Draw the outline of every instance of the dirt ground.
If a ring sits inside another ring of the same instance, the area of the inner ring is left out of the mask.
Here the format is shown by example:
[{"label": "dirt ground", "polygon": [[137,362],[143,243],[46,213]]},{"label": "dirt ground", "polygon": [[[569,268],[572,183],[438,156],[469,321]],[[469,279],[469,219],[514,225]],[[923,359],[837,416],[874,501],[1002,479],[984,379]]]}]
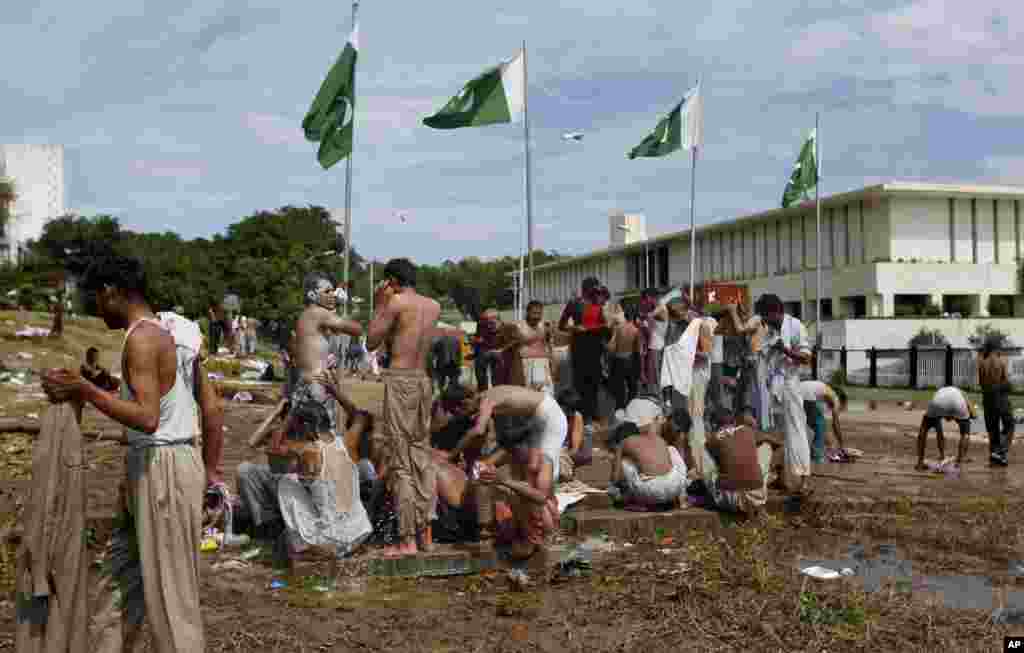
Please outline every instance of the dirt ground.
[{"label": "dirt ground", "polygon": [[[608,542],[604,553],[595,554],[590,576],[549,579],[535,568],[529,574],[536,586],[516,592],[502,569],[464,577],[405,579],[335,577],[327,559],[307,559],[288,576],[274,571],[266,554],[244,565],[225,552],[203,555],[202,586],[208,651],[428,651],[433,653],[461,651],[756,651],[1001,650],[1003,634],[1024,634],[1024,627],[992,626],[988,610],[944,608],[940,596],[895,582],[868,594],[856,577],[821,582],[798,573],[799,560],[833,557],[857,543],[876,553],[883,544],[895,544],[917,574],[976,574],[988,578],[999,594],[1024,589],[1024,580],[1008,573],[1011,563],[1021,559],[1022,468],[989,469],[985,439],[972,442],[971,458],[959,480],[914,472],[914,437],[920,413],[885,406],[881,410],[844,415],[846,443],[866,452],[857,464],[816,466],[813,495],[796,513],[778,512],[749,523],[726,519],[715,531],[659,530],[653,538]],[[112,513],[122,469],[122,450],[116,443],[89,443],[88,458],[93,465],[88,492],[90,514]],[[260,457],[246,449],[245,440],[270,409],[267,405],[227,402],[226,467],[232,486],[239,463]],[[31,438],[20,434],[0,434],[0,481],[25,480],[30,471]],[[378,412],[383,386],[355,381],[349,387],[358,404]],[[0,602],[0,650],[13,649],[14,603]],[[6,483],[1,506],[7,524],[13,521],[19,493],[17,484]],[[602,456],[582,477],[590,484],[603,487],[608,477],[607,460]],[[24,415],[42,404],[5,401],[6,416]],[[107,419],[87,409],[85,428],[110,428]],[[285,589],[269,589],[273,579],[285,580]],[[956,438],[947,436],[947,453],[955,452]],[[94,551],[98,556],[104,533],[97,533]],[[38,392],[30,387],[19,389],[21,396]],[[937,455],[932,435],[929,459]]]}]

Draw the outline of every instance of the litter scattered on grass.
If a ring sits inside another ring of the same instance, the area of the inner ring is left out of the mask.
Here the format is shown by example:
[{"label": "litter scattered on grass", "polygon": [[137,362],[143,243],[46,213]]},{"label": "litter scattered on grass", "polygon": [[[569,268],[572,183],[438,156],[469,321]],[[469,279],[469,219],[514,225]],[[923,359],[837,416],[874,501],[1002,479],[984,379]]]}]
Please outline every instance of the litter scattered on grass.
[{"label": "litter scattered on grass", "polygon": [[16,337],[46,337],[50,335],[51,331],[49,328],[39,327],[23,327],[15,332]]},{"label": "litter scattered on grass", "polygon": [[813,566],[802,569],[801,573],[818,579],[827,580],[832,580],[840,578],[840,573],[834,570],[818,566]]},{"label": "litter scattered on grass", "polygon": [[235,394],[232,400],[238,402],[253,402],[253,395],[246,391],[242,391]]}]

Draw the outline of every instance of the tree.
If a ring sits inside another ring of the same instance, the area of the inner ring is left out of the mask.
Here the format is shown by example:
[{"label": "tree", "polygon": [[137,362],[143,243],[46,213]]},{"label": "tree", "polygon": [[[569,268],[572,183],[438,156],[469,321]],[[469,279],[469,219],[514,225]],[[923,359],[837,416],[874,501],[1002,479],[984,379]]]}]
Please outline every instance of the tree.
[{"label": "tree", "polygon": [[15,201],[16,197],[15,188],[13,180],[4,177],[0,177],[0,229],[5,229],[10,218],[10,206]]},{"label": "tree", "polygon": [[938,329],[932,330],[926,327],[922,327],[908,342],[908,348],[921,347],[943,347],[949,344],[948,340]]},{"label": "tree", "polygon": [[1011,349],[1015,347],[1008,335],[995,328],[991,323],[979,325],[976,329],[974,335],[969,337],[968,341],[972,348],[979,349],[983,348],[985,344],[991,341],[996,349]]}]

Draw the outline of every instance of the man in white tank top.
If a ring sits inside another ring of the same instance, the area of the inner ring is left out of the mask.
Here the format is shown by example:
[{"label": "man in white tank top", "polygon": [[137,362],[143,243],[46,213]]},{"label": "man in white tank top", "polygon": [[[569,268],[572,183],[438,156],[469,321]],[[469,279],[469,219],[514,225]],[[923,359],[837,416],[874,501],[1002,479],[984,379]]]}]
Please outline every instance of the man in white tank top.
[{"label": "man in white tank top", "polygon": [[[145,618],[149,619],[157,653],[193,653],[205,650],[199,599],[199,554],[204,486],[204,466],[196,441],[200,438],[199,409],[179,366],[175,340],[160,324],[146,300],[146,276],[140,261],[117,256],[95,261],[83,277],[81,289],[95,294],[99,314],[111,330],[127,329],[121,363],[123,382],[120,396],[97,387],[72,370],[53,370],[44,377],[43,386],[51,401],[87,403],[125,427],[129,448],[125,463],[126,478],[122,485],[122,519],[112,538],[102,583],[102,595],[87,650],[103,653],[135,650]],[[220,425],[216,416],[208,413],[210,403],[202,401],[204,425]]]}]

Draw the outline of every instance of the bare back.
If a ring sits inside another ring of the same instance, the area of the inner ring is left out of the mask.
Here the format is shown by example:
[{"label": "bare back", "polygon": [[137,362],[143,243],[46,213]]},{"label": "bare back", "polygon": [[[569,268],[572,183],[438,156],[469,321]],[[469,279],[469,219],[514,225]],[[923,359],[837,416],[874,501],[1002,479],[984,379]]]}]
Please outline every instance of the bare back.
[{"label": "bare back", "polygon": [[389,301],[394,306],[388,306],[396,312],[394,326],[389,338],[391,357],[391,369],[426,369],[428,357],[430,353],[433,328],[440,316],[440,305],[434,300],[420,295],[411,289],[407,289],[397,294]]},{"label": "bare back", "polygon": [[616,330],[614,353],[623,355],[638,352],[639,336],[639,331],[633,323],[627,321],[618,326]]},{"label": "bare back", "polygon": [[623,456],[634,462],[641,474],[653,476],[659,476],[669,473],[672,469],[672,463],[668,450],[668,446],[660,436],[653,432],[646,431],[642,434],[626,438],[623,444]]},{"label": "bare back", "polygon": [[542,393],[519,386],[508,385],[494,386],[484,393],[481,398],[489,400],[493,405],[493,414],[526,417],[533,416],[546,395]]}]

